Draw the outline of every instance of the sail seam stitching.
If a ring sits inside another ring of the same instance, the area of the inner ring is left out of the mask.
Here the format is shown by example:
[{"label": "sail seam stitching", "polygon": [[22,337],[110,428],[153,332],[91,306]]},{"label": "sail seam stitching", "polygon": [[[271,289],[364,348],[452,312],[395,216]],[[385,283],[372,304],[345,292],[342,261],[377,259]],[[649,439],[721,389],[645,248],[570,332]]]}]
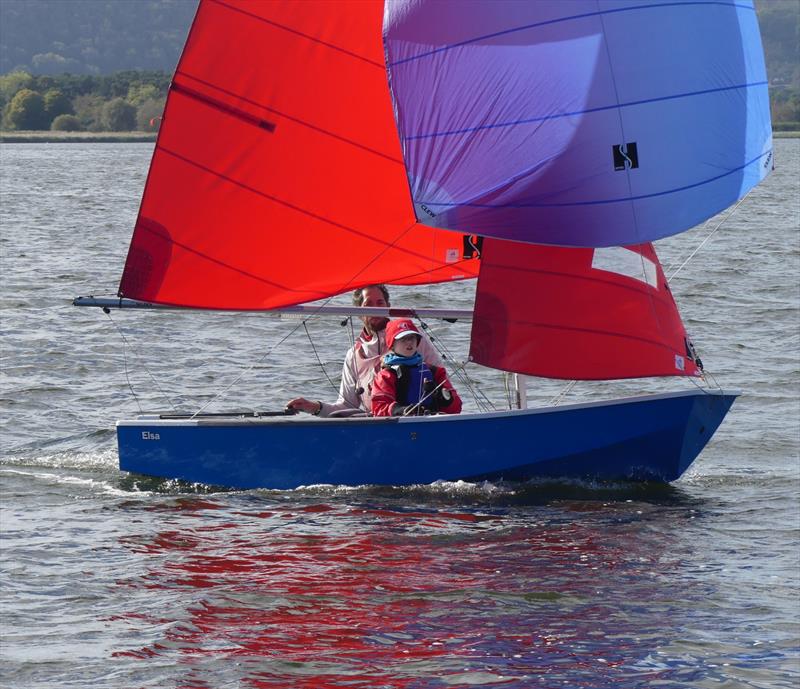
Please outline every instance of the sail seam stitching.
[{"label": "sail seam stitching", "polygon": [[[509,319],[504,323],[512,323],[516,325],[521,325],[532,328],[540,328],[554,330],[563,330],[626,339],[631,339],[646,343],[673,352],[674,350],[670,345],[648,338],[627,333],[591,328],[584,328],[544,323],[537,323],[526,321],[513,320]],[[486,320],[494,320],[490,318]]]},{"label": "sail seam stitching", "polygon": [[[402,160],[335,133],[271,107],[265,105],[241,95],[184,72],[176,72],[176,76],[180,76],[197,82],[231,97],[237,98],[249,104],[280,116],[297,124],[307,127],[324,135],[331,137],[397,164],[403,164]],[[219,103],[212,98],[196,92],[187,86],[173,82],[172,90],[206,103],[232,116],[239,118],[264,129],[257,117],[252,116],[234,107]]]},{"label": "sail seam stitching", "polygon": [[667,3],[655,5],[640,5],[580,14],[514,27],[500,31],[475,37],[435,49],[428,52],[402,59],[388,64],[389,67],[394,67],[450,50],[477,42],[532,29],[564,22],[617,13],[677,6],[708,6],[715,5],[755,11],[753,6],[716,0],[696,1]]},{"label": "sail seam stitching", "polygon": [[420,201],[429,206],[461,206],[481,208],[528,208],[565,207],[599,205],[624,202],[658,197],[692,189],[708,184],[740,171],[764,158],[772,153],[772,148],[743,165],[739,166],[717,176],[692,184],[651,194],[646,194],[633,197],[624,197],[620,198],[589,201],[579,201],[568,203],[556,203],[552,204],[542,203],[508,204],[481,204],[466,202],[457,202],[449,203],[430,201]]},{"label": "sail seam stitching", "polygon": [[240,13],[253,19],[293,34],[305,39],[326,47],[354,58],[381,69],[385,69],[385,65],[336,45],[297,30],[287,26],[237,7],[232,6],[221,0],[210,0],[208,1],[234,12]]},{"label": "sail seam stitching", "polygon": [[[639,287],[640,282],[636,278],[628,276],[620,276],[621,279],[636,281],[636,285],[626,285],[611,279],[606,279],[595,276],[586,276],[563,272],[545,270],[541,269],[523,268],[518,266],[495,263],[488,264],[484,262],[487,268],[495,268],[507,271],[513,271],[519,273],[540,275],[596,283],[641,294],[647,290],[654,291],[654,287]],[[665,303],[669,303],[667,299],[658,295],[654,295]]]},{"label": "sail seam stitching", "polygon": [[396,242],[389,242],[379,239],[374,236],[299,207],[286,201],[277,198],[257,189],[187,158],[160,145],[159,150],[196,168],[215,176],[250,192],[300,213],[358,236],[379,245],[383,245],[386,249],[392,248],[418,258],[430,260],[423,254],[411,251],[405,248],[396,246]]},{"label": "sail seam stitching", "polygon": [[403,138],[407,140],[414,140],[447,136],[451,136],[484,130],[511,127],[524,124],[528,124],[606,111],[615,109],[619,109],[684,98],[689,98],[709,94],[768,85],[768,81],[760,81],[683,93],[596,107],[582,110],[522,119],[508,122],[503,122],[440,132],[433,132],[410,135]]}]

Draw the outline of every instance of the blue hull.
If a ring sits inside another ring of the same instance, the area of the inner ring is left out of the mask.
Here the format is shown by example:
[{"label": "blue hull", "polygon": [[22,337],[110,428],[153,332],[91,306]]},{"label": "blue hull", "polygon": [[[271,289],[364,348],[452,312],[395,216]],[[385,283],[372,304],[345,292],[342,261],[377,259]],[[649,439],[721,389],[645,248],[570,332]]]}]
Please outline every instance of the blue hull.
[{"label": "blue hull", "polygon": [[577,405],[495,413],[432,417],[319,419],[310,417],[238,418],[180,420],[145,417],[117,422],[120,469],[131,472],[236,488],[289,489],[312,484],[362,485],[367,484],[396,485],[425,484],[440,480],[526,480],[536,477],[577,477],[602,480],[631,480],[672,481],[681,476],[707,443],[736,398],[736,393],[692,391]]}]

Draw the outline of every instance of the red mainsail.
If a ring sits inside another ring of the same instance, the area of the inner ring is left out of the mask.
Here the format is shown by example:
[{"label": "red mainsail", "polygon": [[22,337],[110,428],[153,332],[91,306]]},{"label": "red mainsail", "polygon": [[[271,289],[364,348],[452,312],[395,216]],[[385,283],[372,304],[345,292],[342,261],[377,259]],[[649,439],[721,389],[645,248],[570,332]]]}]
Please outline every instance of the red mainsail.
[{"label": "red mainsail", "polygon": [[267,309],[321,298],[371,283],[416,284],[476,277],[479,264],[461,233],[432,230],[416,222],[389,94],[382,41],[383,0],[304,0],[303,4],[257,0],[202,0],[174,78],[119,290],[121,296],[160,303],[203,308]]},{"label": "red mainsail", "polygon": [[483,246],[471,340],[471,360],[493,368],[542,377],[588,380],[616,379],[655,376],[699,376],[700,368],[652,244],[594,249],[548,247],[485,239]]}]

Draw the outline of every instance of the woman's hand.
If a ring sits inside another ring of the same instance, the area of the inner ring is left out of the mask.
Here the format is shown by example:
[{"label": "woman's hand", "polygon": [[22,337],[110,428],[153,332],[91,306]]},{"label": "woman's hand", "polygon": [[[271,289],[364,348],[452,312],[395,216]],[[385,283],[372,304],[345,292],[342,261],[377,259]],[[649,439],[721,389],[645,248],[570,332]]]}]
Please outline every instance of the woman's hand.
[{"label": "woman's hand", "polygon": [[322,403],[318,401],[311,401],[301,397],[290,400],[286,405],[288,409],[300,411],[311,414],[316,415],[320,413],[322,407]]}]

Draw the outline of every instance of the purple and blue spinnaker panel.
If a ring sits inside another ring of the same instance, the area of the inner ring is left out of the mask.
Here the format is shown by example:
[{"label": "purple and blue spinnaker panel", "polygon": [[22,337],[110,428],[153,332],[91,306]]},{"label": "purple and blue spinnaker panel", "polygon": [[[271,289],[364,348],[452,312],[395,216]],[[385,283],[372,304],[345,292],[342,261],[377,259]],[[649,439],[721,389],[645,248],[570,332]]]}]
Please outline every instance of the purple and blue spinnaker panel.
[{"label": "purple and blue spinnaker panel", "polygon": [[552,245],[594,247],[643,243],[689,229],[736,202],[772,169],[772,146],[766,71],[753,0],[555,0],[482,2],[391,0],[384,7],[384,42],[389,80],[417,219],[432,226],[500,238]]}]

